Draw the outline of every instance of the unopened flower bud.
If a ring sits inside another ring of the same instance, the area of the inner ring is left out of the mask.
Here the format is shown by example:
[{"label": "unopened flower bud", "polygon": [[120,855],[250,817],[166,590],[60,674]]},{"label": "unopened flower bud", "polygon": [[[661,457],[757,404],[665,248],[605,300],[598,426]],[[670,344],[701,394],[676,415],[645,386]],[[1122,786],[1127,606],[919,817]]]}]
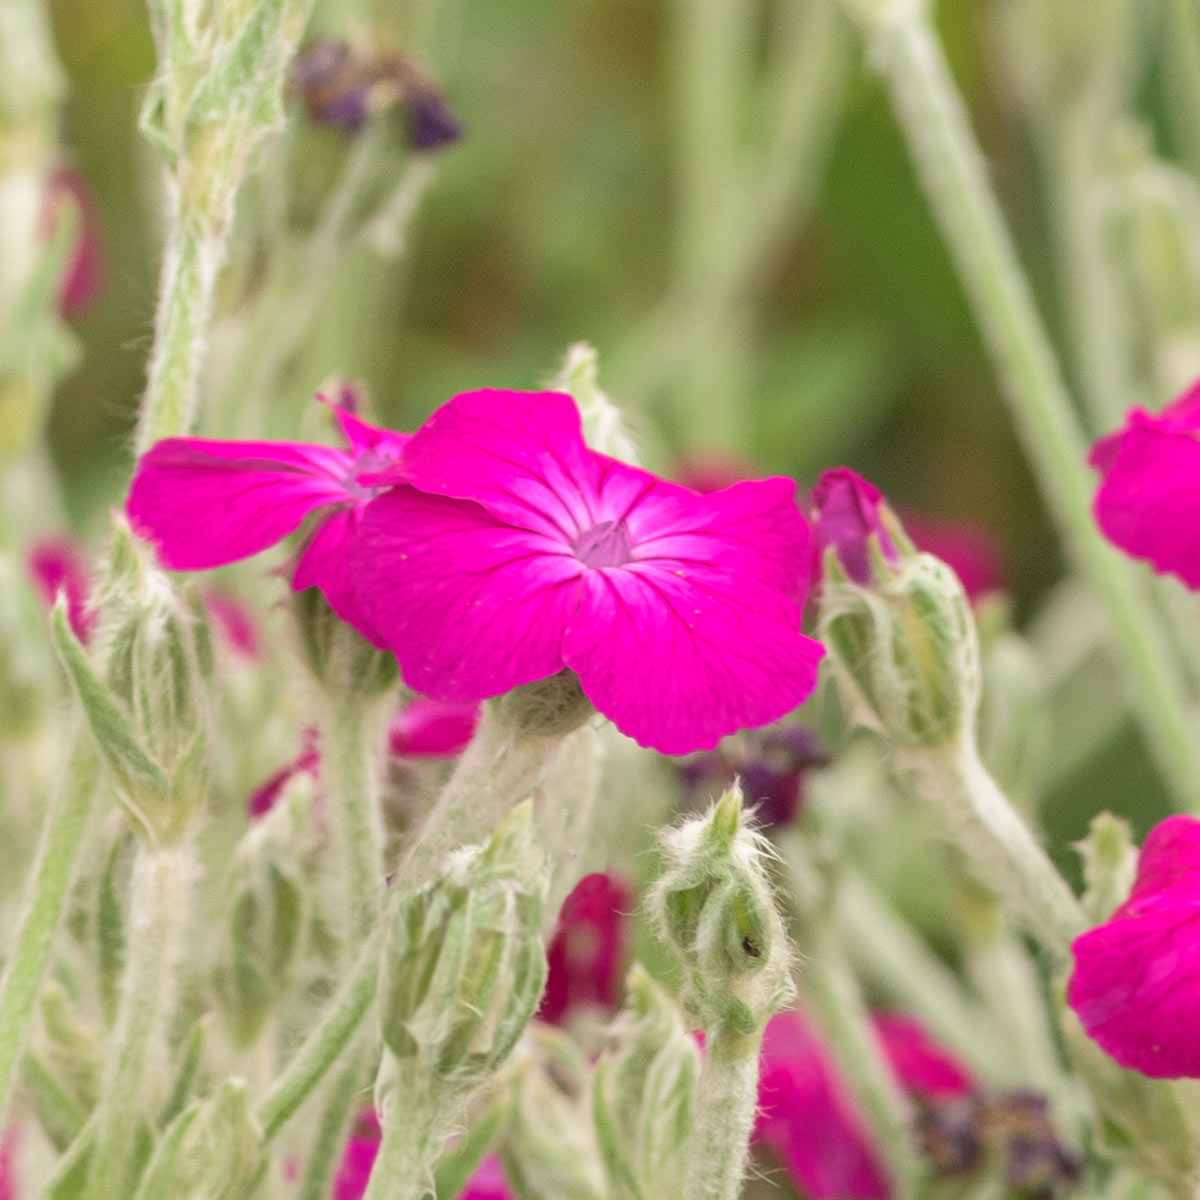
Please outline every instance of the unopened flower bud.
[{"label": "unopened flower bud", "polygon": [[380,994],[381,1030],[386,1047],[399,1066],[455,1089],[470,1089],[491,1075],[509,1054],[535,1009],[545,981],[546,964],[541,935],[547,876],[545,858],[535,839],[532,804],[526,801],[513,810],[485,845],[454,852],[441,876],[405,898],[395,916],[384,952]]},{"label": "unopened flower bud", "polygon": [[663,835],[664,871],[651,890],[650,903],[663,937],[676,954],[685,973],[684,1005],[710,1030],[728,1027],[735,1033],[748,1037],[761,1030],[790,993],[791,950],[777,909],[766,866],[771,852],[763,838],[751,829],[743,812],[741,790],[735,783],[704,817],[687,821]]},{"label": "unopened flower bud", "polygon": [[244,1193],[256,1176],[263,1158],[262,1137],[251,1113],[245,1083],[239,1079],[226,1079],[212,1097],[195,1104],[182,1115],[175,1129],[179,1131],[178,1146],[173,1157],[159,1155],[156,1162],[161,1172],[159,1189],[144,1188],[148,1195],[169,1195],[176,1200],[229,1200]]},{"label": "unopened flower bud", "polygon": [[593,450],[635,465],[641,463],[637,449],[627,430],[622,412],[597,386],[598,362],[596,350],[585,341],[570,346],[559,370],[548,386],[572,396],[580,413],[585,441]]},{"label": "unopened flower bud", "polygon": [[571,670],[565,669],[549,677],[514,688],[493,701],[504,723],[522,736],[553,738],[562,737],[583,725],[596,711],[583,692],[578,676]]},{"label": "unopened flower bud", "polygon": [[257,1037],[271,1011],[286,989],[304,923],[305,900],[297,847],[307,826],[313,793],[312,777],[301,773],[288,780],[278,802],[259,820],[253,823],[235,851],[227,891],[229,897],[227,958],[218,969],[217,984],[238,1043],[246,1046]]},{"label": "unopened flower bud", "polygon": [[1074,846],[1082,858],[1085,889],[1081,901],[1090,924],[1101,924],[1111,917],[1115,909],[1129,898],[1136,877],[1138,856],[1128,822],[1108,812],[1102,812],[1091,819],[1087,837]]},{"label": "unopened flower bud", "polygon": [[369,697],[381,695],[395,685],[399,675],[395,656],[372,645],[335,614],[318,587],[311,587],[291,594],[291,606],[299,636],[301,656],[314,677],[329,694],[351,694]]},{"label": "unopened flower bud", "polygon": [[[822,638],[829,652],[842,696],[852,718],[908,749],[944,745],[973,732],[980,692],[979,648],[969,604],[959,580],[948,566],[930,555],[916,552],[891,512],[882,505],[873,512],[883,528],[883,536],[871,528],[863,540],[829,541],[825,553],[820,605]],[[856,556],[860,548],[865,550],[869,572],[864,580]]]},{"label": "unopened flower bud", "polygon": [[620,1194],[605,1187],[605,1175],[591,1121],[592,1094],[590,1073],[583,1053],[569,1037],[547,1026],[535,1025],[518,1051],[507,1116],[506,1129],[501,1146],[505,1174],[522,1200],[557,1200],[567,1196],[590,1200]]},{"label": "unopened flower bud", "polygon": [[633,968],[627,982],[628,1002],[613,1031],[615,1045],[601,1059],[596,1068],[593,1108],[599,1145],[616,1195],[622,1194],[631,1178],[635,1184],[632,1194],[660,1197],[679,1196],[684,1181],[686,1148],[694,1121],[701,1055],[695,1041],[686,1030],[674,1000],[638,965]]},{"label": "unopened flower bud", "polygon": [[823,471],[812,491],[814,549],[821,561],[832,550],[844,574],[857,584],[867,585],[872,579],[871,538],[877,543],[877,552],[888,564],[897,564],[901,558],[884,517],[888,509],[881,493],[868,481],[846,467]]},{"label": "unopened flower bud", "polygon": [[1008,604],[1000,595],[982,598],[975,609],[980,645],[981,667],[981,694],[977,725],[977,738],[980,757],[1001,788],[1020,807],[1028,809],[1032,804],[1045,766],[1050,734],[1043,672],[1034,650],[1011,626]]}]

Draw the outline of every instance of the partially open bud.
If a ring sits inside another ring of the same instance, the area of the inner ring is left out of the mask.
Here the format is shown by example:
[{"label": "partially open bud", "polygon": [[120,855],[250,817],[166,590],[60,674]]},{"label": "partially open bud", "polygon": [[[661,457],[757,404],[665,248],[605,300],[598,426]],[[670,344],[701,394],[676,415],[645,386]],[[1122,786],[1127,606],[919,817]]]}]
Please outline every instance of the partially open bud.
[{"label": "partially open bud", "polygon": [[[490,1076],[507,1057],[534,1012],[545,981],[546,963],[541,934],[547,879],[545,858],[535,840],[532,804],[527,801],[516,807],[484,846],[455,851],[441,876],[405,898],[395,915],[384,953],[380,993],[381,1030],[387,1050],[398,1068],[455,1090],[469,1090]],[[379,1096],[376,1105],[383,1112],[386,1096]]]},{"label": "partially open bud", "polygon": [[593,1198],[622,1194],[605,1188],[604,1170],[590,1120],[591,1084],[587,1061],[578,1046],[567,1036],[547,1026],[535,1025],[518,1051],[505,1132],[501,1146],[505,1174],[523,1200],[559,1200],[563,1197]]},{"label": "partially open bud", "polygon": [[304,924],[305,898],[297,845],[307,827],[313,792],[312,778],[299,773],[286,783],[279,801],[261,819],[253,823],[235,851],[228,886],[228,944],[217,972],[217,986],[237,1042],[244,1046],[254,1041],[286,988]]},{"label": "partially open bud", "polygon": [[615,1045],[601,1057],[595,1071],[593,1109],[598,1141],[612,1185],[610,1192],[667,1198],[681,1195],[686,1166],[685,1153],[694,1121],[701,1059],[699,1048],[684,1026],[681,1015],[672,998],[639,966],[633,967],[627,982],[628,1002],[614,1029]]},{"label": "partially open bud", "polygon": [[760,1031],[790,993],[791,950],[776,906],[766,865],[772,853],[764,839],[751,829],[743,812],[741,790],[735,783],[702,818],[693,819],[664,833],[662,847],[666,867],[650,892],[650,904],[663,937],[675,953],[685,973],[684,1004],[709,1031],[728,1028],[737,1035],[750,1036]]},{"label": "partially open bud", "polygon": [[[896,518],[874,492],[854,491],[856,503],[873,493],[876,498],[865,510],[871,520],[854,528],[841,516],[835,524],[839,536],[826,539],[820,603],[821,636],[830,654],[840,691],[850,716],[906,749],[937,747],[973,733],[980,694],[979,647],[968,600],[954,572],[937,558],[915,551]],[[816,489],[818,531],[827,515]],[[868,564],[863,576],[862,557]]]}]

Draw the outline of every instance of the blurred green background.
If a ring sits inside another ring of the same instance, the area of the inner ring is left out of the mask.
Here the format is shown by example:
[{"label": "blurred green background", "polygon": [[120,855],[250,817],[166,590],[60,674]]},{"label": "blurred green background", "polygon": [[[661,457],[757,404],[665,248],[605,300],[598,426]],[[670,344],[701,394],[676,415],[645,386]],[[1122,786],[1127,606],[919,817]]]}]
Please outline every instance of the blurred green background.
[{"label": "blurred green background", "polygon": [[[569,342],[585,338],[598,348],[603,386],[625,407],[659,469],[719,450],[808,483],[821,468],[847,462],[876,482],[898,506],[976,523],[988,529],[1002,552],[1019,616],[1027,620],[1063,567],[1057,545],[1023,460],[962,292],[915,180],[881,86],[866,68],[855,33],[836,19],[824,37],[806,111],[811,126],[788,142],[773,89],[793,68],[810,71],[802,29],[790,47],[783,6],[748,0],[736,48],[690,43],[687,3],[662,0],[459,0],[371,5],[363,2],[318,5],[318,28],[366,36],[418,53],[438,79],[467,136],[443,151],[398,263],[364,253],[305,282],[321,303],[314,333],[286,363],[261,426],[279,434],[300,429],[313,391],[333,373],[364,380],[379,418],[408,429],[450,394],[481,385],[530,389],[545,381]],[[54,0],[55,33],[70,82],[62,142],[97,194],[108,278],[101,300],[78,322],[83,363],[56,395],[51,443],[79,525],[96,531],[127,479],[127,437],[141,388],[156,295],[156,164],[135,130],[139,104],[154,63],[151,40],[141,0]],[[943,0],[938,25],[1044,312],[1055,332],[1065,327],[1055,282],[1046,184],[1025,115],[1013,96],[1000,29],[1005,1]],[[1126,724],[1083,769],[1058,782],[1046,803],[1046,821],[1059,849],[1083,832],[1086,815],[1105,805],[1131,816],[1142,830],[1167,807],[1135,733]],[[329,187],[351,152],[340,132],[306,130],[302,157]],[[1141,117],[1164,126],[1153,54],[1138,75]],[[750,206],[723,208],[731,178],[752,198],[773,189],[769,221]],[[266,210],[276,176],[266,170],[244,201]],[[253,274],[249,238],[239,239],[229,274]],[[746,153],[740,174],[729,171],[729,149]],[[729,80],[742,101],[729,112]]]}]

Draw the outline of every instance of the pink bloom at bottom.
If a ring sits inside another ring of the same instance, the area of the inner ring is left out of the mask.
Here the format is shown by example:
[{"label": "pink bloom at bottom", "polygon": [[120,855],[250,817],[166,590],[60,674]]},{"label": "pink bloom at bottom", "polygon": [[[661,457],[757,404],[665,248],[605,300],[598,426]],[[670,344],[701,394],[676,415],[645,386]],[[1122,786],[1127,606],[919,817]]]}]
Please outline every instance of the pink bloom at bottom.
[{"label": "pink bloom at bottom", "polygon": [[1157,1078],[1200,1077],[1200,1028],[1195,1017],[1200,1008],[1200,819],[1177,814],[1161,822],[1149,833],[1141,849],[1136,879],[1131,894],[1106,923],[1079,936],[1073,944],[1075,965],[1066,997],[1089,1035],[1120,1065]]},{"label": "pink bloom at bottom", "polygon": [[736,729],[766,725],[796,708],[814,690],[822,647],[799,631],[808,571],[808,531],[787,478],[744,483],[705,496],[593,451],[583,441],[579,412],[566,394],[483,391],[456,396],[434,413],[406,445],[402,469],[363,480],[399,484],[369,503],[349,555],[361,609],[399,660],[406,682],[421,693],[455,702],[483,699],[570,669],[590,701],[625,734],[666,754],[681,754],[708,747]]},{"label": "pink bloom at bottom", "polygon": [[389,725],[388,742],[390,755],[400,758],[448,758],[459,754],[471,740],[479,719],[480,707],[477,702],[446,702],[417,697],[393,717]]},{"label": "pink bloom at bottom", "polygon": [[1094,498],[1093,510],[1097,523],[1107,539],[1130,556],[1147,561],[1158,571],[1172,573],[1193,590],[1200,589],[1200,514],[1197,502],[1200,495],[1200,383],[1195,386],[1157,416],[1139,408],[1128,412],[1123,428],[1097,441],[1088,459],[1102,477]]},{"label": "pink bloom at bottom", "polygon": [[548,976],[538,1016],[548,1023],[561,1024],[571,1011],[591,1007],[610,1013],[619,1005],[621,984],[627,949],[629,918],[633,899],[629,887],[612,875],[598,873],[585,876],[564,901],[554,935],[547,952]]},{"label": "pink bloom at bottom", "polygon": [[[759,1110],[754,1136],[773,1150],[794,1184],[810,1200],[886,1200],[892,1190],[881,1157],[830,1052],[799,1012],[787,1011],[772,1017],[765,1033],[760,1067]],[[949,1099],[967,1094],[974,1086],[968,1070],[930,1038],[919,1022],[903,1013],[879,1013],[873,1019],[881,1048],[901,1085],[912,1095],[928,1102]]]},{"label": "pink bloom at bottom", "polygon": [[21,1141],[20,1128],[14,1124],[9,1124],[0,1137],[0,1200],[19,1200],[20,1192],[18,1185],[18,1171],[16,1161]]},{"label": "pink bloom at bottom", "polygon": [[507,1183],[499,1158],[493,1154],[484,1158],[473,1176],[459,1196],[457,1200],[514,1200],[514,1196]]},{"label": "pink bloom at bottom", "polygon": [[95,628],[97,615],[90,609],[90,586],[87,556],[82,544],[70,537],[46,537],[35,542],[28,553],[27,568],[41,599],[49,606],[54,604],[60,591],[64,593],[66,599],[68,620],[72,630],[81,643],[87,644]]}]

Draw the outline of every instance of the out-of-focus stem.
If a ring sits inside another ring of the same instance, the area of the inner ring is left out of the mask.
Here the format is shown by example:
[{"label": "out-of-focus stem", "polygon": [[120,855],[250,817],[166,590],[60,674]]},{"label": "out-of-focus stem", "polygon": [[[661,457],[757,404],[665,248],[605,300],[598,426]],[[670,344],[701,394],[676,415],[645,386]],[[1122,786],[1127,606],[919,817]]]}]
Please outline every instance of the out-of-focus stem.
[{"label": "out-of-focus stem", "polygon": [[1086,464],[1086,441],[1076,419],[1056,360],[987,177],[986,165],[970,129],[964,107],[923,6],[916,0],[844,0],[863,26],[876,64],[882,72],[924,188],[955,261],[998,371],[1019,433],[1068,550],[1105,604],[1136,698],[1136,705],[1147,740],[1179,802],[1188,808],[1200,804],[1200,743],[1189,721],[1190,704],[1178,681],[1160,632],[1128,566],[1102,539],[1089,513],[1092,485]]},{"label": "out-of-focus stem", "polygon": [[1180,148],[1193,173],[1200,173],[1200,8],[1195,0],[1168,0],[1169,33],[1167,49],[1172,69],[1172,81],[1174,93],[1173,126],[1180,141]]},{"label": "out-of-focus stem", "polygon": [[87,1195],[94,1200],[109,1200],[128,1193],[130,1161],[137,1125],[142,1116],[147,1068],[157,1056],[166,1059],[165,1033],[175,995],[175,970],[188,915],[191,851],[186,845],[140,849],[134,864],[130,895],[128,948],[119,1012],[99,1103],[95,1149],[90,1168]]},{"label": "out-of-focus stem", "polygon": [[366,1047],[361,1036],[358,1043],[346,1052],[331,1083],[317,1124],[309,1141],[309,1150],[299,1193],[300,1200],[327,1200],[330,1194],[333,1175],[345,1143],[346,1134],[357,1114],[359,1094],[366,1079]]},{"label": "out-of-focus stem", "polygon": [[86,735],[76,737],[59,795],[46,820],[14,946],[0,981],[0,1120],[3,1116],[11,1093],[16,1067],[27,1041],[32,1011],[37,999],[66,896],[73,877],[80,849],[83,843],[99,771],[98,755],[90,738]]}]

